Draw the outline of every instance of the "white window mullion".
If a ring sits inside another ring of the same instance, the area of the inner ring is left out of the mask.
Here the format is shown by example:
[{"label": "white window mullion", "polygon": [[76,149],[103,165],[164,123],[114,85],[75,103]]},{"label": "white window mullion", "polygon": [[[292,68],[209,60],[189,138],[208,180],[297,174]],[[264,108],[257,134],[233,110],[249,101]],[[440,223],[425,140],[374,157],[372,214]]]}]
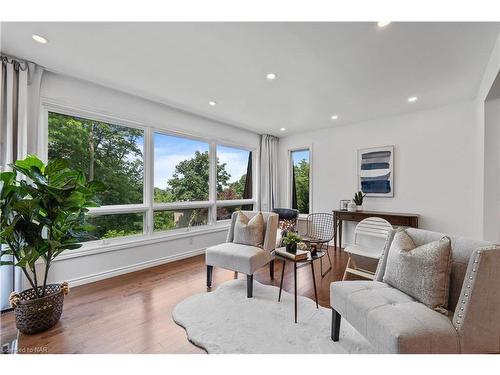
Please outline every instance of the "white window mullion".
[{"label": "white window mullion", "polygon": [[209,179],[209,200],[212,204],[209,211],[209,225],[215,225],[217,221],[216,205],[217,195],[217,147],[215,142],[210,142],[209,158],[210,162]]},{"label": "white window mullion", "polygon": [[154,148],[153,131],[149,128],[145,130],[144,139],[145,140],[144,145],[144,204],[148,207],[144,219],[144,234],[150,235],[153,233],[154,221],[153,202],[154,204]]}]

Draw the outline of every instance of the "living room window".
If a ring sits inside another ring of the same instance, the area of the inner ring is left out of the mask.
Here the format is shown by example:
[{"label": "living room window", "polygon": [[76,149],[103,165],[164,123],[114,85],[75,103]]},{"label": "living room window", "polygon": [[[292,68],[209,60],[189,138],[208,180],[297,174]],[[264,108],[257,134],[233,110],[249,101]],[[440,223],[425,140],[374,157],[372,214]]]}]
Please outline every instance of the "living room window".
[{"label": "living room window", "polygon": [[89,210],[89,221],[95,228],[82,235],[82,242],[120,238],[124,237],[182,232],[194,228],[209,227],[229,219],[234,211],[253,209],[253,153],[251,149],[226,145],[196,137],[184,136],[122,120],[116,121],[109,117],[96,115],[83,111],[67,111],[62,107],[48,104],[48,160],[63,158],[69,160],[71,168],[83,170],[88,180],[97,179],[107,186],[106,192],[97,196],[100,206]]},{"label": "living room window", "polygon": [[291,178],[290,184],[291,186],[290,192],[291,208],[298,209],[300,214],[310,214],[311,190],[311,176],[310,149],[299,149],[290,151],[290,162],[291,170],[290,172]]},{"label": "living room window", "polygon": [[216,151],[217,153],[217,201],[216,220],[226,220],[230,219],[233,212],[239,210],[253,210],[253,185],[252,175],[253,155],[251,151],[239,148],[217,145]]},{"label": "living room window", "polygon": [[[86,241],[143,234],[143,214],[144,209],[138,208],[144,201],[144,160],[143,156],[144,142],[144,130],[92,119],[53,112],[48,112],[48,160],[63,158],[69,161],[70,167],[83,171],[88,181],[97,180],[102,181],[108,188],[105,192],[97,196],[97,202],[102,206],[92,211],[99,216],[92,216],[89,222],[97,227],[93,230],[82,234],[82,241]],[[119,214],[115,213],[118,207]]]}]

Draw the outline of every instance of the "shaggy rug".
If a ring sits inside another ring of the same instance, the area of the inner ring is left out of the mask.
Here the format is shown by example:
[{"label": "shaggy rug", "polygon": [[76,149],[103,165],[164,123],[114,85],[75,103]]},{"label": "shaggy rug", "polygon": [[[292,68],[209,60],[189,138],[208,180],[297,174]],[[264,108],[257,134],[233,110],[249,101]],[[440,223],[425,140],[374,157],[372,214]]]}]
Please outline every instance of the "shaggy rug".
[{"label": "shaggy rug", "polygon": [[317,309],[314,301],[300,295],[298,299],[298,324],[294,323],[293,295],[283,291],[281,302],[277,302],[279,288],[254,282],[254,298],[246,299],[246,280],[231,280],[219,286],[215,291],[194,295],[179,303],[172,313],[174,321],[185,329],[189,340],[196,345],[203,348],[209,353],[301,353],[305,354],[328,353],[332,354],[361,353],[374,353],[373,348],[355,329],[343,319],[341,324],[340,341],[335,343],[330,339],[331,310],[323,307]]}]

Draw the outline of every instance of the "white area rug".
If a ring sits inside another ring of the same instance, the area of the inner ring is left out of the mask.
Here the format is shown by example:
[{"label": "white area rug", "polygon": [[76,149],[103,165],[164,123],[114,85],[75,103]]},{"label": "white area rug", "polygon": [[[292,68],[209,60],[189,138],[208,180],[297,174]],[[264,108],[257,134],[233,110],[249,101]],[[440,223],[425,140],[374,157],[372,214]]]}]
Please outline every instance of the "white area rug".
[{"label": "white area rug", "polygon": [[175,308],[172,315],[175,322],[186,329],[189,340],[209,353],[302,353],[306,354],[325,353],[339,354],[352,353],[374,353],[373,348],[357,331],[343,319],[341,324],[340,341],[335,343],[330,339],[331,323],[331,310],[323,307],[316,309],[315,301],[299,295],[298,304],[298,324],[294,323],[293,295],[283,291],[281,302],[277,302],[279,288],[254,282],[254,298],[246,299],[246,280],[231,280],[219,286],[215,291],[194,295],[179,303]]}]

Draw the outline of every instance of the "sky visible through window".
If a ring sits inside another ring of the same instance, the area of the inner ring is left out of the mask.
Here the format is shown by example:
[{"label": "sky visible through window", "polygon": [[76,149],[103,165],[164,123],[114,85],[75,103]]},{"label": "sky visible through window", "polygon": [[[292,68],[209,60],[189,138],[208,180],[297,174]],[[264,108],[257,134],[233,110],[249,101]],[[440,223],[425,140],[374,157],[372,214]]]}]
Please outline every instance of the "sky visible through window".
[{"label": "sky visible through window", "polygon": [[[194,157],[195,151],[204,152],[209,151],[209,144],[204,142],[185,138],[156,133],[154,136],[154,154],[155,158],[154,169],[154,183],[155,187],[166,189],[168,180],[171,179],[175,171],[175,166],[180,162]],[[217,150],[219,161],[227,164],[226,169],[231,176],[228,182],[233,182],[237,180],[246,173],[249,151],[228,147],[218,146]]]},{"label": "sky visible through window", "polygon": [[297,150],[299,151],[294,151],[292,152],[293,164],[294,166],[298,165],[299,162],[304,159],[307,161],[305,162],[309,162],[309,150]]}]

